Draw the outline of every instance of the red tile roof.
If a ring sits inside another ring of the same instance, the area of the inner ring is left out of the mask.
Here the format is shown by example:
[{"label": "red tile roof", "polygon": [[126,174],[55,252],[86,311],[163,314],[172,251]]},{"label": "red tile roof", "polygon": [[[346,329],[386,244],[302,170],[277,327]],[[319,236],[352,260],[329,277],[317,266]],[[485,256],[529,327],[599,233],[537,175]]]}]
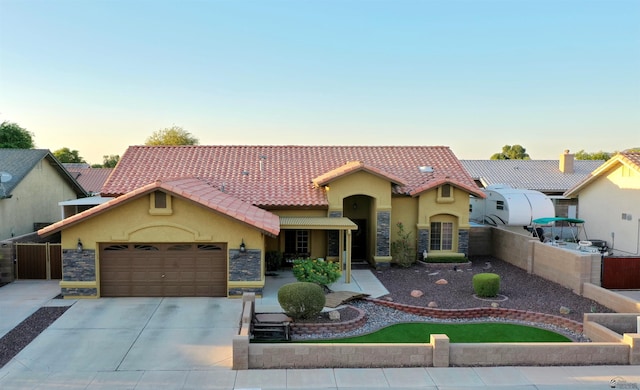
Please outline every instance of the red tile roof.
[{"label": "red tile roof", "polygon": [[[452,184],[470,191],[475,195],[483,195],[451,150],[443,146],[130,146],[101,190],[103,196],[120,196],[159,179],[183,177],[196,177],[206,180],[221,191],[254,205],[265,208],[286,207],[327,207],[328,203],[324,189],[314,185],[313,181],[340,171],[341,167],[353,168],[354,161],[369,171],[387,178],[392,182],[398,181],[404,184],[394,187],[394,193],[408,195],[417,189],[429,187],[429,183],[440,183],[443,179]],[[432,167],[425,172],[421,172],[420,167]]]},{"label": "red tile roof", "polygon": [[68,164],[63,164],[65,167],[84,189],[89,193],[93,193],[95,194],[100,193],[102,187],[113,170],[113,168],[100,168],[82,167],[78,167]]},{"label": "red tile roof", "polygon": [[230,195],[226,194],[211,186],[211,184],[203,180],[194,178],[182,178],[177,180],[158,181],[145,185],[107,202],[48,226],[38,231],[38,235],[48,235],[110,210],[117,206],[160,189],[176,196],[203,206],[256,228],[269,236],[278,236],[280,229],[278,216],[267,211],[254,206]]},{"label": "red tile roof", "polygon": [[406,185],[405,181],[394,175],[383,171],[375,167],[366,164],[360,161],[353,161],[335,169],[325,173],[312,180],[316,186],[323,186],[338,178],[343,177],[355,172],[364,171],[387,180],[398,185]]}]

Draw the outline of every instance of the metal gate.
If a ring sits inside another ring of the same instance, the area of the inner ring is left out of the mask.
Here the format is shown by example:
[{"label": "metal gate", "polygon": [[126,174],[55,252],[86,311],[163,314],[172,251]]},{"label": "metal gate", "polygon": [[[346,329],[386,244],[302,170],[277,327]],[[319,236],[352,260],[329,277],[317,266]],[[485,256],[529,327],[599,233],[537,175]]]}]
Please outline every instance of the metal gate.
[{"label": "metal gate", "polygon": [[603,260],[602,279],[601,283],[602,287],[609,289],[640,289],[640,257],[605,257]]},{"label": "metal gate", "polygon": [[15,243],[16,253],[16,271],[17,279],[62,279],[62,259],[61,244],[49,243]]}]

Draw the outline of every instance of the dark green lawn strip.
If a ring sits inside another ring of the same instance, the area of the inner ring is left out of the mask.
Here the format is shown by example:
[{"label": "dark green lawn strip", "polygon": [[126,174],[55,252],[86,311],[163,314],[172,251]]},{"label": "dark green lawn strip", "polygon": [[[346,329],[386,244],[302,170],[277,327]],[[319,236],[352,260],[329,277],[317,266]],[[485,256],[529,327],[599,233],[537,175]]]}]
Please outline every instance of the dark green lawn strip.
[{"label": "dark green lawn strip", "polygon": [[527,342],[572,342],[567,337],[548,330],[517,324],[492,323],[445,324],[421,323],[403,323],[389,326],[373,333],[365,335],[340,339],[320,340],[307,340],[303,342],[324,343],[429,343],[431,334],[447,334],[451,343]]}]

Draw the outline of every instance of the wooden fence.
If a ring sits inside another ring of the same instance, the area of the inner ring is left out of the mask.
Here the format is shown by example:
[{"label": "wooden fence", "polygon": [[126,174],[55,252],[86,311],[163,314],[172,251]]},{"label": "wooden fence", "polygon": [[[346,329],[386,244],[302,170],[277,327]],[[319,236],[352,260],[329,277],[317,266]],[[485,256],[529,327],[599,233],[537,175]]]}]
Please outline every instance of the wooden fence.
[{"label": "wooden fence", "polygon": [[640,289],[640,257],[605,257],[603,260],[603,265],[601,286],[608,289]]},{"label": "wooden fence", "polygon": [[16,273],[17,279],[62,279],[62,259],[61,244],[47,243],[15,243],[16,257]]}]

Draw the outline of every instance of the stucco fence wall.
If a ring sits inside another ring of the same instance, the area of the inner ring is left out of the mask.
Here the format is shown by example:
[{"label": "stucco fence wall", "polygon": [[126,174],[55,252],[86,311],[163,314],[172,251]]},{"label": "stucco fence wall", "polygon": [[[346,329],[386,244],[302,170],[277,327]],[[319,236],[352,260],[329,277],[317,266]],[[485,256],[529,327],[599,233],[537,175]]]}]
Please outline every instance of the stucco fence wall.
[{"label": "stucco fence wall", "polygon": [[451,344],[447,335],[431,335],[429,344],[324,344],[314,343],[254,344],[250,342],[250,324],[254,313],[255,295],[245,294],[243,298],[243,310],[240,321],[238,334],[233,338],[233,370],[256,369],[310,368],[341,367],[359,368],[376,367],[437,367],[460,366],[575,365],[640,365],[640,334],[624,334],[621,338],[610,341],[583,343],[487,343]]},{"label": "stucco fence wall", "polygon": [[582,295],[584,282],[600,286],[601,255],[598,253],[583,253],[562,248],[543,243],[528,236],[515,233],[504,229],[494,228],[491,236],[492,244],[492,256],[512,264],[529,272],[571,289],[577,294]]}]

